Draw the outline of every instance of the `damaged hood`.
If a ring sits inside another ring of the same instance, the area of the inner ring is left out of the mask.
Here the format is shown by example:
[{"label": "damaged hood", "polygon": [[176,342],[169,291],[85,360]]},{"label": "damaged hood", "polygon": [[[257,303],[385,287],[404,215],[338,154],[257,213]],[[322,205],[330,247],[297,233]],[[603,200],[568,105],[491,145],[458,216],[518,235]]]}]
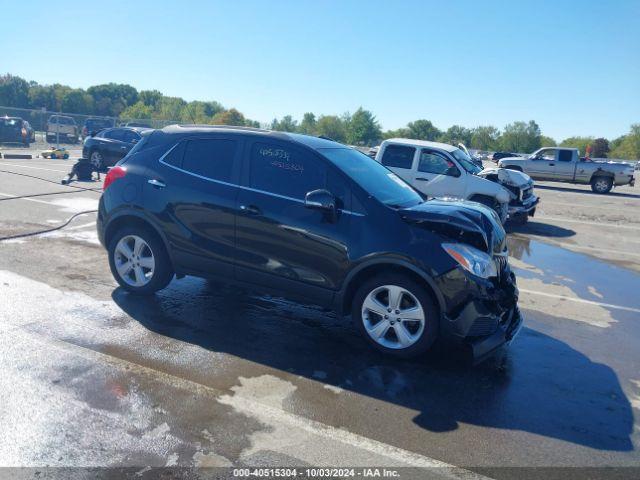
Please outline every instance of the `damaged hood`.
[{"label": "damaged hood", "polygon": [[487,168],[478,173],[478,176],[489,179],[497,179],[497,183],[514,187],[523,188],[533,185],[533,182],[530,176],[525,173],[511,169],[499,168]]},{"label": "damaged hood", "polygon": [[400,210],[400,214],[405,221],[448,237],[454,240],[470,244],[484,251],[491,253],[502,253],[506,248],[506,233],[499,219],[493,210],[481,204],[455,199],[433,199],[413,207]]}]

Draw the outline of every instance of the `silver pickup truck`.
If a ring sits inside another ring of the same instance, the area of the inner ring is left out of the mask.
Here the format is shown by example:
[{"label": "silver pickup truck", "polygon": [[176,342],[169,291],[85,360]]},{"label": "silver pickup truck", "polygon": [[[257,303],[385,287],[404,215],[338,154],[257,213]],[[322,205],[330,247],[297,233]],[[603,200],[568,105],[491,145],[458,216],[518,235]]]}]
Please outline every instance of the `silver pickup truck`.
[{"label": "silver pickup truck", "polygon": [[597,193],[608,193],[615,186],[628,185],[633,186],[635,182],[633,165],[624,162],[602,161],[593,161],[587,158],[580,158],[578,149],[553,147],[544,147],[525,157],[513,157],[500,159],[497,166],[505,168],[522,171],[535,180],[543,180],[582,184],[590,184],[593,191]]}]

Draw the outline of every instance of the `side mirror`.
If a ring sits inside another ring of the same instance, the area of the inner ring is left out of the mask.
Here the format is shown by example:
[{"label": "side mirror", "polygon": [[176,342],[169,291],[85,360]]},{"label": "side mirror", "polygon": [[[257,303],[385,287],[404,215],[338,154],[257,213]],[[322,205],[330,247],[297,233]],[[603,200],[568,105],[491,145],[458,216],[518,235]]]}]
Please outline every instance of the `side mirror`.
[{"label": "side mirror", "polygon": [[337,216],[336,199],[332,193],[324,189],[312,190],[305,195],[305,207],[308,208],[323,211],[327,217],[332,222],[336,220]]}]

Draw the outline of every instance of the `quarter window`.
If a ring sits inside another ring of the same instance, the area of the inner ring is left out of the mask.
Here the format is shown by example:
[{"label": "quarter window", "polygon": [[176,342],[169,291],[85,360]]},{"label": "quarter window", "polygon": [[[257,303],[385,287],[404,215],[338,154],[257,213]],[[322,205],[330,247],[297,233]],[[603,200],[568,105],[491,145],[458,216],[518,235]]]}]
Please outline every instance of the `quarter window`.
[{"label": "quarter window", "polygon": [[185,150],[181,168],[193,173],[208,178],[228,182],[231,180],[234,161],[237,146],[237,142],[233,140],[219,139],[196,139],[188,141]]},{"label": "quarter window", "polygon": [[459,171],[453,162],[442,155],[431,151],[422,151],[420,157],[418,169],[420,172],[444,175],[459,176]]},{"label": "quarter window", "polygon": [[136,132],[129,130],[125,130],[124,133],[123,137],[123,141],[127,143],[135,143],[139,141],[140,137]]},{"label": "quarter window", "polygon": [[186,141],[181,141],[183,142],[178,143],[174,148],[170,150],[162,160],[164,162],[170,165],[178,168],[182,168],[183,158],[186,145]]},{"label": "quarter window", "polygon": [[573,157],[572,151],[566,150],[559,150],[558,153],[558,160],[562,162],[571,162]]},{"label": "quarter window", "polygon": [[382,158],[382,164],[388,167],[394,167],[398,168],[411,169],[415,152],[415,148],[406,146],[396,145],[387,145]]},{"label": "quarter window", "polygon": [[290,147],[275,144],[255,143],[252,148],[250,160],[250,186],[260,190],[302,200],[309,191],[325,188],[326,167],[316,158],[311,154]]}]

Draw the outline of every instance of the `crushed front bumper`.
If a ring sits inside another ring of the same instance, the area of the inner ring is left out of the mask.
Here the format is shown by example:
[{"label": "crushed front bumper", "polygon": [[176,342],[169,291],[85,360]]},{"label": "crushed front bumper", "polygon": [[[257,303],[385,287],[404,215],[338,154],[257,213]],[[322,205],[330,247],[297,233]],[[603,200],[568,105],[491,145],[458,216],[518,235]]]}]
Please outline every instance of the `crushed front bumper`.
[{"label": "crushed front bumper", "polygon": [[516,217],[525,215],[534,216],[536,208],[540,201],[539,197],[533,195],[526,200],[522,202],[518,202],[510,203],[508,209],[508,214],[510,219]]},{"label": "crushed front bumper", "polygon": [[518,293],[515,276],[508,267],[501,271],[500,279],[487,280],[476,277],[461,269],[457,268],[439,277],[437,283],[443,294],[446,306],[446,311],[441,324],[441,332],[445,339],[470,348],[473,358],[477,362],[485,358],[502,346],[511,342],[519,332],[523,324],[523,317],[517,305]]}]

